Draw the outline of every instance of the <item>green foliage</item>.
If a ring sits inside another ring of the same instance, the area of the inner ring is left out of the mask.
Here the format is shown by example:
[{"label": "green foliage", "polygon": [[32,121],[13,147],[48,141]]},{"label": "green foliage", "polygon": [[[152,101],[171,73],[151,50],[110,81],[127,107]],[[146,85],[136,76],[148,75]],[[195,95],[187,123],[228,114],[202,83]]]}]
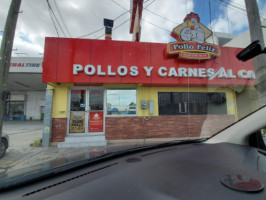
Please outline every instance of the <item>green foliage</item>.
[{"label": "green foliage", "polygon": [[32,147],[41,147],[42,145],[42,138],[41,138],[34,140],[32,144],[29,145]]}]

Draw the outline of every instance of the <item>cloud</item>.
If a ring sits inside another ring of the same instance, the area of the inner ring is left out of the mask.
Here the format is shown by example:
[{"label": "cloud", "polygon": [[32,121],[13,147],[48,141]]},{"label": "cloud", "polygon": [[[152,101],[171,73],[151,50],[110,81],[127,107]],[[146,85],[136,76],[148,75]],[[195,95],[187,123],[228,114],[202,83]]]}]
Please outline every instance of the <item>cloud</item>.
[{"label": "cloud", "polygon": [[243,32],[243,30],[248,28],[248,21],[245,8],[245,4],[244,0],[231,0],[229,4],[230,5],[224,6],[227,4],[221,4],[220,6],[221,14],[216,19],[212,20],[212,24],[210,25],[209,23],[208,27],[212,27],[213,31],[216,32],[221,32],[232,33],[236,34],[240,32]]},{"label": "cloud", "polygon": [[[145,10],[144,8],[143,13],[142,30],[141,41],[150,42],[158,42],[165,43],[169,42],[171,37],[170,34],[174,27],[178,25],[183,22],[183,20],[187,14],[193,11],[194,7],[193,0],[182,0],[178,1],[174,0],[167,0],[166,4],[164,0],[158,0],[151,5]],[[150,11],[151,11],[157,14],[150,13]],[[166,18],[170,20],[166,20]]]},{"label": "cloud", "polygon": [[[109,0],[62,0],[54,2],[54,0],[49,0],[51,6],[56,16],[55,21],[58,20],[63,30],[63,32],[57,24],[57,29],[60,37],[71,37],[75,38],[103,28],[103,18],[115,19],[122,14],[126,13],[114,21],[113,40],[121,40],[132,41],[132,36],[129,32],[129,23],[130,13],[126,11],[130,9],[130,1],[116,0],[113,1]],[[45,37],[58,37],[52,21],[46,0],[22,0],[20,11],[24,11],[19,14],[17,23],[16,32],[13,49],[18,49],[15,53],[26,53],[30,56],[37,56],[44,51],[44,45]],[[143,14],[141,42],[159,42],[163,43],[171,41],[170,33],[175,26],[182,22],[186,14],[193,10],[194,7],[193,0],[167,0],[167,4],[165,0],[157,0],[150,4],[153,0],[148,0],[144,5],[144,7],[149,4],[148,11],[144,9]],[[10,4],[10,0],[1,0],[0,9],[0,31],[3,30],[7,14]],[[93,39],[104,39],[104,29],[85,37]],[[171,20],[171,21],[161,18],[163,17]],[[115,3],[116,2],[122,6],[120,6]],[[157,15],[153,14],[152,12],[156,13]],[[19,54],[13,54],[14,56]],[[57,8],[61,11],[59,12]],[[162,27],[162,29],[157,27]]]},{"label": "cloud", "polygon": [[259,0],[258,3],[259,8],[262,8],[260,10],[260,14],[262,19],[266,19],[266,13],[265,15],[266,11],[266,5],[265,0]]},{"label": "cloud", "polygon": [[[65,23],[72,37],[79,37],[103,27],[103,18],[108,18],[113,19],[123,12],[122,8],[119,7],[110,1],[102,0],[96,0],[92,1],[82,0],[69,1],[69,0],[56,1],[57,5],[60,10],[60,14],[59,13],[53,0],[49,0],[49,1],[58,20],[67,37],[71,37],[67,33],[64,23]],[[57,34],[49,14],[48,6],[46,0],[36,0],[32,1],[28,0],[24,0],[21,4],[20,10],[24,12],[19,14],[16,29],[16,34],[14,42],[13,49],[18,49],[18,53],[27,53],[33,56],[38,56],[38,53],[43,52],[45,37],[57,37]],[[5,22],[10,3],[10,0],[1,0],[0,9],[0,31],[4,29]],[[104,34],[104,30],[101,31],[86,37],[94,39]],[[57,25],[58,32],[60,37],[65,37],[59,26]],[[118,20],[118,22],[124,20],[127,16],[125,15]],[[59,17],[61,13],[63,20]]]}]

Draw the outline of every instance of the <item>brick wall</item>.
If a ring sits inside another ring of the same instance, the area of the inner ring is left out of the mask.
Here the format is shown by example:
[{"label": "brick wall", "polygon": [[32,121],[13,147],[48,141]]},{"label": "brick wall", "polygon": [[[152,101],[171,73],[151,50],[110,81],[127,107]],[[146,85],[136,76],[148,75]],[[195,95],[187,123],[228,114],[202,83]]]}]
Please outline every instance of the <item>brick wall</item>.
[{"label": "brick wall", "polygon": [[[188,137],[209,136],[213,134],[227,126],[231,124],[235,121],[235,115],[211,115],[207,116],[203,115],[193,115],[191,116],[158,116],[152,117],[148,120],[144,120],[143,117],[106,117],[105,122],[105,135],[107,140],[133,139],[154,138],[181,138]],[[67,118],[52,118],[52,125],[51,142],[63,142],[66,136],[67,132]]]},{"label": "brick wall", "polygon": [[65,137],[66,137],[67,131],[67,118],[53,118],[52,121],[52,126],[51,137],[50,142],[63,142]]},{"label": "brick wall", "polygon": [[191,116],[159,116],[153,117],[149,120],[144,120],[143,117],[106,117],[105,134],[107,140],[132,139],[155,138],[175,138],[192,137],[205,136],[209,136],[213,134],[227,126],[231,124],[235,121],[235,115],[211,115],[207,116],[203,115],[193,115]]}]

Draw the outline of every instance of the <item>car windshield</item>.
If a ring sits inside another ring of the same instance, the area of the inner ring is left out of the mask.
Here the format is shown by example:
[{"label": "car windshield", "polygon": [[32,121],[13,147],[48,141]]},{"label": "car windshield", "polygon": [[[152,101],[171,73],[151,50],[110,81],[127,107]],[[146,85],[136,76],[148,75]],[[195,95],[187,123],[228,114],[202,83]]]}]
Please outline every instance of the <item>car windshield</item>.
[{"label": "car windshield", "polygon": [[[265,105],[266,101],[265,79],[266,75],[264,47],[266,0],[253,1],[235,0],[166,0],[60,0],[1,0],[0,9],[0,38],[1,44],[0,69],[0,92],[2,97],[0,117],[1,141],[0,178],[21,169],[26,173],[29,166],[43,166],[42,163],[49,161],[50,165],[45,165],[45,170],[110,153],[146,145],[159,144],[172,141],[203,139],[210,137]],[[246,52],[238,54],[252,42],[257,40],[252,57]],[[8,57],[5,52],[11,52]]]}]

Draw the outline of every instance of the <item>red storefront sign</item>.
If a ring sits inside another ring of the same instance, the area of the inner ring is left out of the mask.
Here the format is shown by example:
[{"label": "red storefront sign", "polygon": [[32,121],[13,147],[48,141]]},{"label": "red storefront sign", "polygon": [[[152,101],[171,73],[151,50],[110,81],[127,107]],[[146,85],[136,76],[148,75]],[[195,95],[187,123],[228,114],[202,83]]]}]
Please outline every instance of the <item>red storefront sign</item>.
[{"label": "red storefront sign", "polygon": [[212,55],[213,56],[219,57],[220,55],[220,49],[218,46],[211,44],[208,43],[200,44],[196,42],[192,41],[183,41],[179,42],[174,42],[168,43],[168,47],[167,52],[168,50],[168,54],[179,54],[180,59],[181,58],[194,59],[210,59]]},{"label": "red storefront sign", "polygon": [[206,43],[206,39],[212,35],[212,31],[200,23],[200,19],[198,14],[192,12],[186,15],[184,22],[179,25],[173,29],[170,35],[178,41],[169,43],[168,42],[168,46],[167,50],[168,54],[179,54],[179,58],[192,59],[202,60],[207,59],[211,59],[220,56],[220,47],[210,43]]},{"label": "red storefront sign", "polygon": [[103,132],[103,111],[98,111],[100,112],[89,112],[89,132]]},{"label": "red storefront sign", "polygon": [[180,60],[174,55],[167,55],[167,44],[152,43],[132,42],[80,39],[58,38],[46,38],[43,66],[43,82],[91,83],[95,84],[100,83],[139,83],[147,85],[197,85],[201,86],[206,85],[256,85],[254,67],[252,60],[244,63],[237,60],[235,55],[243,49],[238,48],[220,47],[220,57],[208,60],[202,61],[196,59],[188,60]]}]

